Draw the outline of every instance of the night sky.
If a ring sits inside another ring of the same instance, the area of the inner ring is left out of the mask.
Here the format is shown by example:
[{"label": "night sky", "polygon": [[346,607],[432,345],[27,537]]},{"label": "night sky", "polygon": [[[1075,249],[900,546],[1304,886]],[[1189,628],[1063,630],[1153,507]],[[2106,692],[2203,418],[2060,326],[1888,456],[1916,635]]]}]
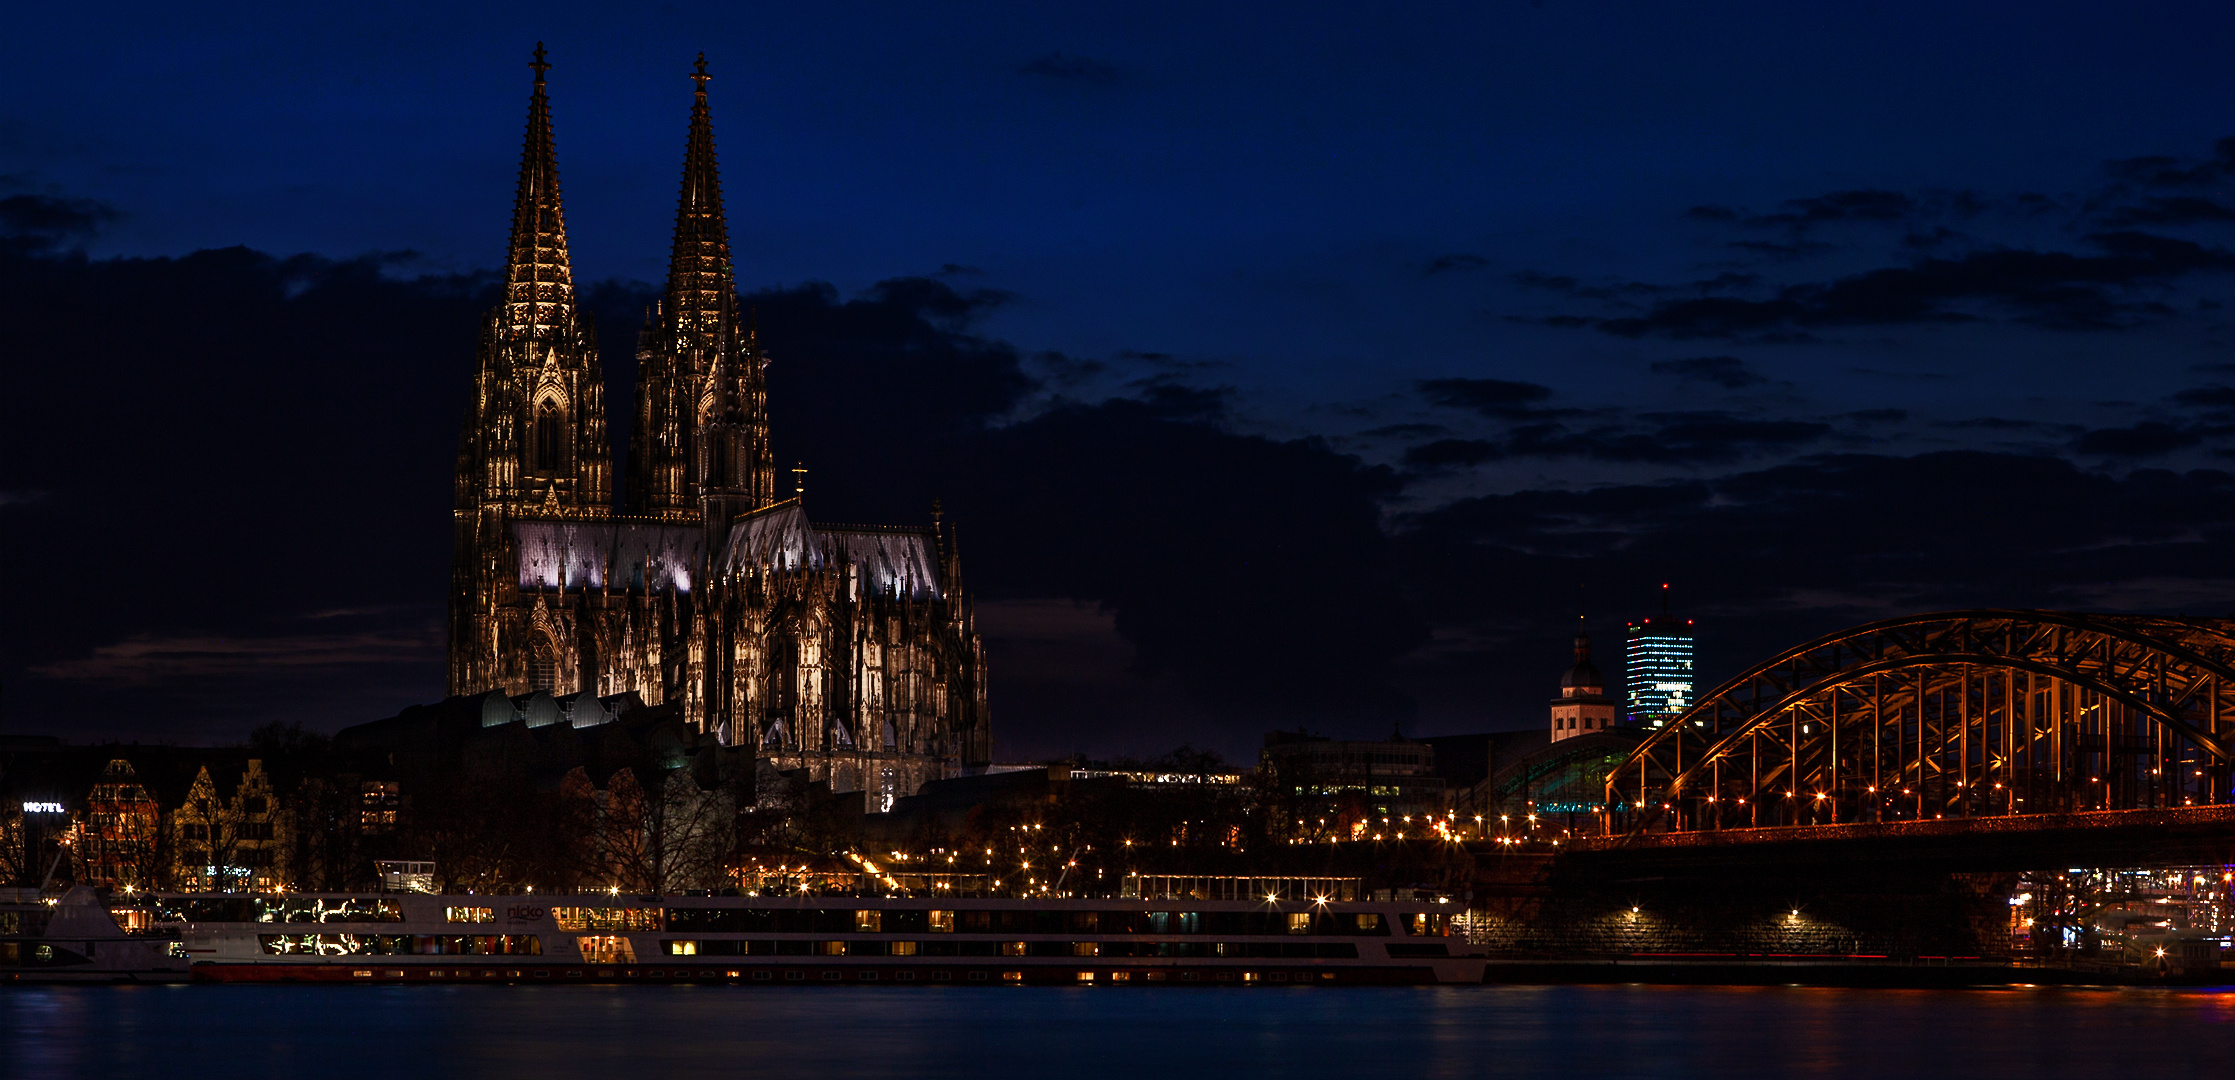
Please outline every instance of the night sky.
[{"label": "night sky", "polygon": [[988,643],[999,757],[1154,754],[1186,742],[1245,759],[1272,726],[1363,737],[1540,727],[1580,612],[1611,657],[1624,619],[1656,611],[1661,582],[1698,626],[1706,683],[1807,638],[1889,615],[1971,605],[2235,615],[2235,329],[2225,304],[2235,273],[2235,10],[2224,5],[1624,4],[1549,1],[1449,6],[959,5],[315,6],[46,5],[12,12],[0,79],[0,734],[222,742],[275,719],[329,731],[441,696],[451,476],[480,313],[495,301],[536,41],[550,47],[550,92],[576,272],[603,339],[617,446],[625,440],[635,327],[663,276],[690,98],[689,62],[705,51],[737,272],[769,347],[775,452],[809,467],[808,511],[820,520],[920,523],[944,500]]}]

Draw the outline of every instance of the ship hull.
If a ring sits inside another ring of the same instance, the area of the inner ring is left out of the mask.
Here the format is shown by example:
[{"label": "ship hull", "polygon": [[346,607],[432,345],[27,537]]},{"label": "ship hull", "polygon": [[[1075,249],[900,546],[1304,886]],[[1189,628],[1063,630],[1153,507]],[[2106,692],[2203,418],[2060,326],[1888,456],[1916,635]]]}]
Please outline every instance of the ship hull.
[{"label": "ship hull", "polygon": [[356,963],[203,962],[193,966],[194,981],[217,983],[319,983],[363,985],[554,984],[688,985],[715,984],[773,987],[893,986],[906,988],[968,986],[1160,987],[1269,987],[1404,986],[1482,982],[1483,961],[1460,958],[1423,964],[1298,968],[1180,966],[1151,968],[1028,966],[754,964],[689,966],[546,964],[492,966],[444,964],[370,965]]}]

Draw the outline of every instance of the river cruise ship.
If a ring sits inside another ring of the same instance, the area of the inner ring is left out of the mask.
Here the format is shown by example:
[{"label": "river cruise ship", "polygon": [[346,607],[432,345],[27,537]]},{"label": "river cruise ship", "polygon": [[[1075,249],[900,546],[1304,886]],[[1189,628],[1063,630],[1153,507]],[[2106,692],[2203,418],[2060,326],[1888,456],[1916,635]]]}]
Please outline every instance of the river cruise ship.
[{"label": "river cruise ship", "polygon": [[137,934],[121,925],[95,890],[80,885],[57,897],[43,897],[38,889],[0,889],[0,983],[45,982],[174,982],[188,979],[189,959],[178,941],[158,934]]},{"label": "river cruise ship", "polygon": [[404,983],[728,983],[770,986],[893,985],[1067,985],[1331,986],[1481,982],[1485,957],[1452,933],[1449,903],[1318,899],[997,899],[800,896],[493,896],[392,893],[368,895],[167,895],[155,899],[154,920],[178,931],[197,981]]}]

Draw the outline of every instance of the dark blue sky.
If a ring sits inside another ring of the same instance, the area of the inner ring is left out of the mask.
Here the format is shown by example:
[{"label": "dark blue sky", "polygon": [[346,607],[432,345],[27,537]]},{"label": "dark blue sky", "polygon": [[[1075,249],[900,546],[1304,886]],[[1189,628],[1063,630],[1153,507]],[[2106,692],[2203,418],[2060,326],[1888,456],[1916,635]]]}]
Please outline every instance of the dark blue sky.
[{"label": "dark blue sky", "polygon": [[[2235,429],[2226,300],[2235,245],[2235,68],[2224,61],[2235,12],[2221,5],[1624,4],[1547,1],[1401,9],[1331,6],[647,5],[628,9],[238,6],[217,14],[159,5],[17,11],[0,76],[0,193],[35,262],[85,252],[84,272],[227,246],[340,261],[379,252],[389,282],[488,271],[502,253],[534,41],[544,41],[578,279],[656,283],[663,273],[694,53],[707,52],[740,287],[751,293],[829,282],[836,302],[909,277],[969,299],[942,327],[966,348],[1001,349],[1033,389],[957,417],[971,431],[1132,399],[1227,440],[1123,467],[1132,435],[1113,435],[1106,506],[1137,518],[1144,560],[1192,559],[1186,471],[1276,490],[1328,464],[1253,458],[1259,448],[1317,436],[1357,483],[1328,512],[1378,511],[1389,550],[1298,542],[1310,558],[1385,561],[1265,586],[1402,598],[1408,625],[1367,630],[1359,684],[1248,710],[1203,689],[1219,678],[1145,584],[1062,567],[1090,547],[1022,504],[1037,479],[982,480],[982,549],[1035,569],[982,568],[1000,729],[1014,752],[1161,750],[1186,737],[1243,753],[1267,722],[1434,732],[1536,724],[1580,583],[1603,637],[1670,578],[1702,620],[1709,676],[1846,621],[1953,603],[2235,611],[2215,497]],[[309,611],[404,610],[365,638],[281,630],[286,604],[204,616],[128,592],[62,646],[12,638],[0,727],[204,739],[277,714],[242,648],[298,655],[304,685],[353,687],[298,718],[335,728],[440,690],[416,665],[439,579],[416,591],[339,584],[285,601]],[[95,349],[72,372],[19,379],[0,510],[19,577],[55,543],[56,515],[107,481],[59,467],[79,429],[22,414],[99,394]],[[305,383],[305,398],[369,393],[334,366],[296,292],[334,284],[323,267],[269,272],[302,343],[280,349],[215,299],[206,361]],[[371,428],[299,438],[412,440],[436,487],[472,344],[416,362],[427,384],[380,390]],[[889,516],[919,489],[800,435],[833,499]],[[261,470],[254,446],[206,447],[197,470],[222,485]],[[203,384],[209,403],[148,417],[186,432],[242,399]],[[0,358],[18,373],[59,361],[22,333]],[[139,687],[132,704],[73,698],[101,678]],[[223,640],[159,671],[123,660]],[[387,572],[440,574],[440,510],[427,557]],[[53,316],[19,294],[0,315],[19,324]],[[1271,622],[1311,617],[1302,603],[1247,605]],[[394,645],[386,667],[348,658],[367,642]],[[1371,623],[1380,600],[1317,609]],[[115,539],[115,558],[162,560],[153,548]],[[288,499],[347,501],[347,491],[289,489]],[[415,403],[432,416],[381,428]]]}]

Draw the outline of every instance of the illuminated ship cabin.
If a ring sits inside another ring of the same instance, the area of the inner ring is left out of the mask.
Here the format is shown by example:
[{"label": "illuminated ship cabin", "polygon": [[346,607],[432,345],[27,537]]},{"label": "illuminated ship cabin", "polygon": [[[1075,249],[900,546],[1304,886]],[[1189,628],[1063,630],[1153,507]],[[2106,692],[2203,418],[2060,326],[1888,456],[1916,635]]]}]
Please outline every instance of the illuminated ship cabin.
[{"label": "illuminated ship cabin", "polygon": [[765,897],[480,896],[389,894],[374,896],[163,896],[156,901],[155,922],[178,929],[198,980],[392,982],[480,980],[793,985],[866,984],[1055,985],[1164,984],[1313,986],[1481,982],[1485,959],[1454,933],[1449,903],[1330,899],[1188,900],[1083,899],[1052,900]]}]

